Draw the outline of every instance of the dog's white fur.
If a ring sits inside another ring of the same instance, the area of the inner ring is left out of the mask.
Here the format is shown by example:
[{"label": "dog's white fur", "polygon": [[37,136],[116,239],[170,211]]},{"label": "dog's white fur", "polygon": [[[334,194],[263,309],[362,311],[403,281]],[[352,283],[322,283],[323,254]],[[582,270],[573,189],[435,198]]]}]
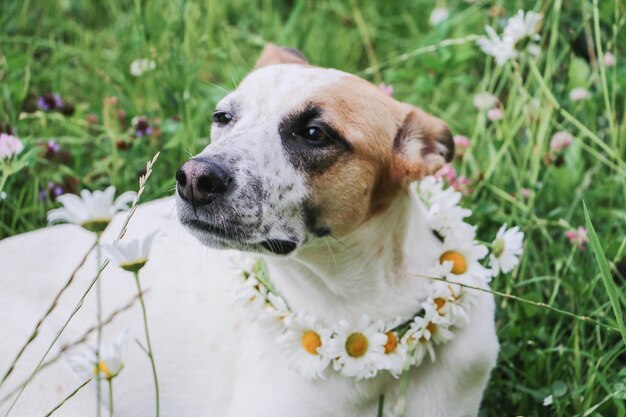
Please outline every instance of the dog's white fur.
[{"label": "dog's white fur", "polygon": [[[163,417],[261,417],[287,416],[310,417],[376,415],[379,396],[384,393],[389,417],[398,394],[398,380],[384,373],[372,380],[355,381],[330,372],[325,380],[308,381],[290,369],[285,356],[268,332],[231,301],[232,281],[224,252],[200,245],[176,222],[173,198],[140,205],[127,237],[141,237],[158,228],[167,232],[156,242],[150,261],[142,272],[142,280],[148,289],[147,303],[161,387]],[[281,116],[302,104],[303,98],[352,76],[345,73],[294,64],[269,66],[253,72],[227,100],[237,99],[240,123],[214,130],[214,142],[201,155],[224,153],[239,156],[238,184],[245,184],[250,173],[261,177],[267,191],[260,203],[268,206],[262,214],[246,210],[255,198],[233,208],[243,218],[266,224],[265,233],[251,232],[244,243],[257,243],[263,238],[298,237],[299,249],[288,257],[266,257],[273,281],[294,310],[306,309],[330,324],[342,318],[356,320],[364,313],[387,322],[398,316],[410,317],[424,298],[427,281],[411,273],[425,273],[437,259],[441,243],[426,226],[421,206],[403,191],[385,211],[342,235],[340,241],[329,237],[311,239],[296,208],[309,192],[306,178],[284,159],[276,132]],[[93,239],[75,226],[58,226],[0,241],[0,265],[9,272],[0,274],[0,321],[5,339],[0,345],[0,371],[4,370],[47,304]],[[490,371],[495,364],[498,348],[494,322],[494,300],[488,293],[478,293],[469,314],[470,324],[462,328],[451,342],[437,347],[437,359],[411,371],[406,416],[476,416]],[[126,367],[115,381],[116,416],[123,417],[146,417],[154,414],[153,388],[147,358],[134,343],[128,345]],[[13,416],[28,416],[48,410],[81,380],[61,360],[34,380]],[[37,344],[29,351],[11,379],[13,387],[33,367],[42,350],[68,314],[96,267],[91,257],[43,330]],[[101,278],[107,314],[135,295],[131,275],[111,266]],[[94,300],[91,296],[63,335],[59,344],[73,340],[94,323]],[[105,329],[105,341],[126,328],[143,341],[140,313],[136,306]],[[88,415],[97,408],[87,389],[69,402],[82,411],[62,408],[57,415]],[[200,231],[193,232],[201,242],[214,246],[217,239]],[[112,240],[122,220],[119,215],[106,233],[105,240]],[[189,215],[189,209],[177,202],[182,216]],[[275,93],[267,100],[268,89]]]}]

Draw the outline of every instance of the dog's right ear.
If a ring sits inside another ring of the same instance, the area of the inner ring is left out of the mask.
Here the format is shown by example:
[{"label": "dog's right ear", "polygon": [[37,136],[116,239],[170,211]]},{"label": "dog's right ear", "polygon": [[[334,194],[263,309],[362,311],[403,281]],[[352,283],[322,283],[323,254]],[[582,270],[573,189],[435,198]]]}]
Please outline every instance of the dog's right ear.
[{"label": "dog's right ear", "polygon": [[255,65],[256,69],[272,65],[281,64],[308,64],[308,61],[304,54],[298,50],[293,48],[283,47],[268,43],[264,48]]}]

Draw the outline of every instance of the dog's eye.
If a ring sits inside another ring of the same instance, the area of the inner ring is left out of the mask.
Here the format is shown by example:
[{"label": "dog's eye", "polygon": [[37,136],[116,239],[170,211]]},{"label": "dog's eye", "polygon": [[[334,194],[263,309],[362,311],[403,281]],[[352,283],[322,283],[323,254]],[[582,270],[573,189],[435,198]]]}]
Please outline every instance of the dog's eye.
[{"label": "dog's eye", "polygon": [[216,123],[223,125],[229,124],[233,119],[233,115],[227,112],[216,111],[213,115],[213,121]]},{"label": "dog's eye", "polygon": [[308,140],[313,143],[317,144],[321,144],[325,142],[329,139],[328,135],[321,129],[315,126],[311,126],[306,128],[303,132],[303,136]]}]

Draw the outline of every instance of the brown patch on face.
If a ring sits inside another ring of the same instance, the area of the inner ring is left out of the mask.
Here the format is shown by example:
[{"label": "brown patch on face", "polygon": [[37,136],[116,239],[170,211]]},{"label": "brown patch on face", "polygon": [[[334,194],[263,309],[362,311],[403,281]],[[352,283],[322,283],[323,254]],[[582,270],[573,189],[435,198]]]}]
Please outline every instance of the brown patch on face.
[{"label": "brown patch on face", "polygon": [[309,178],[311,202],[316,210],[316,226],[329,228],[333,234],[340,236],[348,233],[375,215],[384,212],[393,201],[401,188],[401,184],[392,182],[389,169],[392,159],[392,141],[400,121],[396,102],[370,83],[357,77],[351,77],[320,91],[312,101],[323,109],[323,119],[336,128],[352,147],[352,151],[343,155],[331,166],[322,172],[311,174]]},{"label": "brown patch on face", "polygon": [[357,77],[351,77],[319,91],[312,101],[323,110],[323,119],[337,129],[352,148],[352,152],[344,154],[331,166],[319,173],[311,173],[309,177],[310,199],[315,212],[315,227],[329,229],[336,236],[345,235],[369,219],[386,211],[410,182],[431,174],[444,163],[444,159],[453,154],[453,143],[451,134],[445,123],[415,107],[395,101],[370,83]]}]

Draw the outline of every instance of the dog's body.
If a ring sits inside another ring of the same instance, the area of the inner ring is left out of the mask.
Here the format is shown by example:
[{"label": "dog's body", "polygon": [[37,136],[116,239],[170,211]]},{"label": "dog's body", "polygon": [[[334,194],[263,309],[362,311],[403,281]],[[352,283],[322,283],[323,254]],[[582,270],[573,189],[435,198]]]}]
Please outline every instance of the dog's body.
[{"label": "dog's body", "polygon": [[[178,172],[178,218],[206,246],[250,250],[264,253],[272,281],[293,309],[312,312],[330,326],[341,319],[358,320],[363,314],[385,321],[411,317],[425,297],[428,281],[412,274],[426,274],[440,254],[441,243],[427,226],[422,206],[407,190],[407,184],[428,174],[442,164],[449,147],[449,133],[441,121],[388,97],[369,84],[347,73],[308,66],[297,53],[269,46],[259,61],[259,68],[218,106],[212,144]],[[170,230],[158,243],[141,277],[150,290],[147,300],[160,379],[164,417],[211,416],[238,417],[293,416],[304,417],[376,415],[380,394],[385,396],[386,416],[392,414],[400,383],[386,372],[373,379],[356,381],[329,370],[323,380],[307,380],[291,368],[274,336],[232,301],[232,276],[223,251],[202,248],[173,221],[172,199],[141,206],[129,234],[141,236],[156,228]],[[470,322],[448,343],[436,347],[436,362],[426,361],[410,373],[406,416],[476,416],[487,378],[496,360],[498,345],[495,333],[493,297],[485,293],[475,293],[476,301],[469,310]],[[7,278],[11,280],[22,274],[45,277],[49,274],[48,259],[68,255],[34,244],[38,234],[56,234],[72,247],[54,248],[58,251],[76,250],[71,263],[80,261],[80,245],[86,247],[86,234],[68,226],[33,234],[0,244],[0,263],[19,261]],[[126,367],[116,380],[116,415],[142,417],[153,415],[153,392],[147,361],[140,350],[132,345]],[[131,276],[120,270],[108,270],[102,280],[105,298],[120,304],[133,294]],[[139,311],[133,308],[107,329],[107,335],[129,326],[136,338],[142,339]],[[93,323],[93,310],[87,304],[64,340],[81,332],[77,329]],[[56,277],[45,283],[51,295],[63,280],[63,274],[52,274]],[[24,310],[34,302],[25,296],[19,302]],[[39,263],[26,265],[25,259],[34,254]],[[8,293],[6,303],[18,302]],[[53,316],[58,326],[62,314]],[[8,363],[3,355],[0,366]]]}]

